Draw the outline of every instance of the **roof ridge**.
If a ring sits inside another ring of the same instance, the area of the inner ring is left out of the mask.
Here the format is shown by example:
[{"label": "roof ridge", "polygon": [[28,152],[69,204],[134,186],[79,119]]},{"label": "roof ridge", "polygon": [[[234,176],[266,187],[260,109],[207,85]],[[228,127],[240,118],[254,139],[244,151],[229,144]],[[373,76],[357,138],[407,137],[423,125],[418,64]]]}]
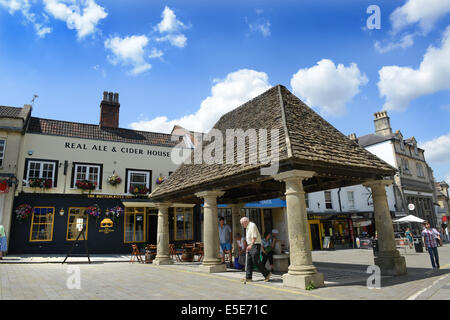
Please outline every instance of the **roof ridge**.
[{"label": "roof ridge", "polygon": [[[95,124],[86,123],[78,122],[63,120],[50,119],[46,118],[36,117],[31,117],[31,119],[36,119],[50,121],[60,122],[77,124],[86,125],[95,127],[99,127],[99,125]],[[107,127],[105,128],[113,129],[117,129],[131,131],[141,133],[161,134],[162,135],[170,136],[173,134],[169,133],[164,133],[160,132],[148,131],[137,130],[119,127],[116,128],[112,127]]]},{"label": "roof ridge", "polygon": [[292,157],[293,152],[289,135],[289,132],[287,126],[283,97],[281,93],[281,85],[278,85],[278,93],[279,97],[282,120],[283,124],[283,128],[285,132],[286,146],[287,150],[287,154],[288,158]]}]

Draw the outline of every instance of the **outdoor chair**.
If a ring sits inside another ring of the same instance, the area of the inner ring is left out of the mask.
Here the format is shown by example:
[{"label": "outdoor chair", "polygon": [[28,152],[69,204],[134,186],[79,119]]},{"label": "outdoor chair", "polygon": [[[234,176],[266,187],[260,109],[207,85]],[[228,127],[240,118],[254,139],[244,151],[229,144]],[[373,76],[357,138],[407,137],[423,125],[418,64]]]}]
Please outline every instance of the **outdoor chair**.
[{"label": "outdoor chair", "polygon": [[139,250],[138,246],[136,244],[132,244],[132,251],[131,256],[130,263],[132,263],[136,260],[140,263],[144,263],[143,259],[142,258],[142,254]]},{"label": "outdoor chair", "polygon": [[174,259],[174,255],[176,261],[181,262],[181,258],[180,256],[182,253],[182,249],[176,249],[174,244],[169,244],[169,254],[172,259]]},{"label": "outdoor chair", "polygon": [[204,244],[200,242],[196,242],[194,248],[194,256],[196,255],[198,256],[197,261],[199,262],[203,260],[204,254]]}]

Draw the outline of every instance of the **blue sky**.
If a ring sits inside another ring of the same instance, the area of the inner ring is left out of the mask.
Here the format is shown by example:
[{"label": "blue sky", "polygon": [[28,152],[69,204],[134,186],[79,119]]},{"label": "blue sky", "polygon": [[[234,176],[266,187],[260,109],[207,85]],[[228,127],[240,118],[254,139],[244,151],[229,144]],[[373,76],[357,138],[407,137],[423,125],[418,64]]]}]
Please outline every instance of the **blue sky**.
[{"label": "blue sky", "polygon": [[[276,84],[283,84],[343,133],[362,135],[373,132],[373,113],[387,108],[394,131],[400,129],[405,138],[413,136],[426,148],[426,157],[438,180],[450,179],[450,31],[450,7],[448,0],[365,1],[361,0],[329,1],[155,1],[49,0],[0,0],[0,105],[20,106],[31,101],[34,93],[40,95],[33,107],[33,116],[88,123],[99,123],[99,104],[104,90],[118,92],[121,105],[120,126],[153,131],[167,131],[175,122],[194,130],[207,130],[219,116]],[[365,12],[370,5],[378,5],[381,15],[381,29],[368,29],[366,21],[372,14]]]}]

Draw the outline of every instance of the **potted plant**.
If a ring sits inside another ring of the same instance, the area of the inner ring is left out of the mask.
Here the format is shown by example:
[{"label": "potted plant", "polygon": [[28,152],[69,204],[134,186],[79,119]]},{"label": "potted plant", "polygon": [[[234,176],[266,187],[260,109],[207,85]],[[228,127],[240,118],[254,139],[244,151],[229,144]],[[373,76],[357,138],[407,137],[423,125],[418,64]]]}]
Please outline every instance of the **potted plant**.
[{"label": "potted plant", "polygon": [[77,180],[75,184],[78,189],[85,190],[89,190],[89,193],[92,189],[93,190],[96,188],[97,184],[96,182],[92,182],[88,180]]},{"label": "potted plant", "polygon": [[20,222],[22,222],[28,219],[28,218],[32,212],[32,208],[30,205],[26,204],[22,204],[18,206],[15,211],[16,215],[16,219]]},{"label": "potted plant", "polygon": [[90,206],[85,210],[85,214],[86,214],[91,217],[95,218],[98,223],[100,218],[101,213],[101,209],[100,209],[99,205],[95,204],[91,206]]},{"label": "potted plant", "polygon": [[52,179],[36,178],[31,178],[33,179],[29,179],[29,186],[33,188],[39,188],[48,189],[52,188],[53,184],[53,183]]},{"label": "potted plant", "polygon": [[161,173],[160,175],[156,180],[156,184],[159,185],[163,182],[164,182],[165,178],[164,175],[163,177]]},{"label": "potted plant", "polygon": [[134,186],[130,187],[130,188],[129,192],[135,195],[143,195],[148,194],[150,190],[145,186],[143,185],[136,185],[138,186]]},{"label": "potted plant", "polygon": [[122,180],[118,175],[114,174],[109,177],[108,178],[107,182],[113,186],[115,186],[121,183]]},{"label": "potted plant", "polygon": [[124,210],[123,208],[119,206],[116,206],[112,208],[108,208],[105,213],[105,215],[112,219],[114,221],[115,221],[121,217],[119,216],[122,216],[124,212]]}]

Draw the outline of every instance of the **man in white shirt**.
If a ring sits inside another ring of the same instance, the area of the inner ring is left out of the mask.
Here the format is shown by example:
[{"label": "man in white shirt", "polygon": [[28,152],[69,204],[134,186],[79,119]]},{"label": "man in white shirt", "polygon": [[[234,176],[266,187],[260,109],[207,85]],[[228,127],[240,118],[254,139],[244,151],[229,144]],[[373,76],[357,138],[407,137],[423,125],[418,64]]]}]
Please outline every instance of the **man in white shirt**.
[{"label": "man in white shirt", "polygon": [[[247,260],[246,273],[246,282],[252,282],[252,273],[254,264],[262,274],[264,278],[264,281],[269,281],[271,274],[262,264],[260,260],[261,238],[260,234],[257,227],[255,223],[249,221],[248,217],[243,217],[240,221],[242,227],[246,229],[246,237],[248,256]],[[243,278],[242,281],[245,281]]]}]

